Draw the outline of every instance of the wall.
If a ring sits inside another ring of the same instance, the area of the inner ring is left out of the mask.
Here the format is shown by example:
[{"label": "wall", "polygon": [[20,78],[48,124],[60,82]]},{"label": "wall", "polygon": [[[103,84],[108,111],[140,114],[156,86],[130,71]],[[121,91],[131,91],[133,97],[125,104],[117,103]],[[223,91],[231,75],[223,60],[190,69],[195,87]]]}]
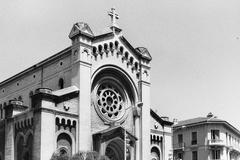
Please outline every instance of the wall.
[{"label": "wall", "polygon": [[64,83],[65,87],[67,87],[71,85],[71,56],[69,51],[65,52],[67,53],[65,53],[51,61],[46,63],[41,67],[37,67],[37,64],[35,68],[35,69],[29,71],[7,83],[0,85],[0,104],[8,103],[8,101],[14,99],[18,99],[20,95],[21,96],[23,101],[23,105],[30,106],[30,99],[29,95],[32,90],[34,92],[37,88],[41,87],[52,88],[50,89],[55,90],[59,89],[58,84],[59,77],[60,78],[64,78]]}]

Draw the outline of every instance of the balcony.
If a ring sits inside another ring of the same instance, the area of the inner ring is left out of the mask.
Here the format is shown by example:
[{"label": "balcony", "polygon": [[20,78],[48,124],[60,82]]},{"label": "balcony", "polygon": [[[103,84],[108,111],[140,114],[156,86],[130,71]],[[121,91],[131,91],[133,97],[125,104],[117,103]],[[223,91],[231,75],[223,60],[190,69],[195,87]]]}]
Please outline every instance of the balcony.
[{"label": "balcony", "polygon": [[183,143],[179,143],[173,144],[173,149],[176,150],[184,150],[185,144],[186,143],[181,142]]},{"label": "balcony", "polygon": [[229,147],[230,151],[234,152],[238,154],[240,154],[240,146],[236,144],[231,144]]},{"label": "balcony", "polygon": [[210,139],[212,140],[208,140],[208,145],[213,146],[224,146],[225,145],[223,140],[219,139]]}]

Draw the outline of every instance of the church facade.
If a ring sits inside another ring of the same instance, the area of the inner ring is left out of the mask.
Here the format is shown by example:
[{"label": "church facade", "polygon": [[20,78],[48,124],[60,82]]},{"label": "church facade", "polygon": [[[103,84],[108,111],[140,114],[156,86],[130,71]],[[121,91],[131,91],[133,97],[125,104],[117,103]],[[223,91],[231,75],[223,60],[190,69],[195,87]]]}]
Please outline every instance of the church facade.
[{"label": "church facade", "polygon": [[112,24],[109,32],[99,35],[94,35],[87,23],[80,22],[74,24],[70,32],[69,37],[72,43],[71,46],[35,65],[0,83],[0,160],[49,160],[54,152],[72,155],[80,151],[96,151],[114,160],[124,160],[171,159],[172,155],[171,140],[171,127],[173,123],[168,120],[161,117],[151,110],[150,95],[150,64],[152,59],[150,54],[146,48],[142,47],[134,48],[122,34],[121,29],[117,26],[115,21],[118,17],[113,8],[109,14],[112,20]]}]

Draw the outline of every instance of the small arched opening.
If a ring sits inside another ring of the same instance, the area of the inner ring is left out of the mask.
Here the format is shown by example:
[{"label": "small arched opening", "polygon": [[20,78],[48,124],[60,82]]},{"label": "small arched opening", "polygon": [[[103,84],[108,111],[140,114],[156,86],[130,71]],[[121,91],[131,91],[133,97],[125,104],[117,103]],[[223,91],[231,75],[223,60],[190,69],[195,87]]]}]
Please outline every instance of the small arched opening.
[{"label": "small arched opening", "polygon": [[93,49],[93,53],[96,54],[97,50],[97,49],[94,45]]},{"label": "small arched opening", "polygon": [[102,45],[99,45],[98,48],[98,50],[101,54],[102,50]]},{"label": "small arched opening", "polygon": [[127,52],[126,51],[124,56],[126,60],[127,58],[128,60],[129,53]]},{"label": "small arched opening", "polygon": [[119,43],[118,41],[115,41],[115,47],[117,50]]},{"label": "small arched opening", "polygon": [[113,43],[111,41],[109,44],[110,48],[110,50],[113,50]]},{"label": "small arched opening", "polygon": [[64,79],[62,78],[60,78],[58,83],[59,89],[63,89],[64,87]]},{"label": "small arched opening", "polygon": [[105,51],[108,50],[108,44],[106,42],[104,45],[104,49]]},{"label": "small arched opening", "polygon": [[131,56],[129,61],[132,66],[134,60],[133,57],[132,58]]}]

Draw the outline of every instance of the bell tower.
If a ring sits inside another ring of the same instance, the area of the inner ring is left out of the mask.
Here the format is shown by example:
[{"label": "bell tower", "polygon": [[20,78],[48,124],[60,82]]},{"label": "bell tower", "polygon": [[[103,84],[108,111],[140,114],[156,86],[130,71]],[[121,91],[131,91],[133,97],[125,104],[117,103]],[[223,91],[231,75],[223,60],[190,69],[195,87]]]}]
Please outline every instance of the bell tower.
[{"label": "bell tower", "polygon": [[79,98],[78,113],[79,117],[78,122],[77,137],[76,142],[78,145],[76,146],[79,151],[87,151],[92,149],[91,125],[91,110],[90,112],[91,106],[91,71],[92,63],[91,65],[92,51],[92,40],[94,36],[90,28],[85,22],[80,22],[73,25],[72,29],[68,37],[72,40],[71,53],[72,51],[71,59],[72,63],[71,84],[72,86],[76,86],[80,89]]}]

